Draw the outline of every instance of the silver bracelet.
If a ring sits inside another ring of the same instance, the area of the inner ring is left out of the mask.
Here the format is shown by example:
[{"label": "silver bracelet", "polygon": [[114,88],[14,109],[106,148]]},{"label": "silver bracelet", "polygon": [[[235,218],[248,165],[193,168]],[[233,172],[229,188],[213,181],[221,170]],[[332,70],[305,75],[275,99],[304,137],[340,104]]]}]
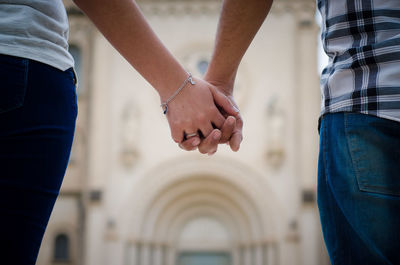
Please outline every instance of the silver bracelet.
[{"label": "silver bracelet", "polygon": [[168,103],[172,101],[186,85],[189,81],[193,86],[196,83],[193,80],[192,75],[189,71],[188,74],[189,75],[187,79],[185,79],[181,86],[164,102],[160,105],[163,109],[163,114],[164,112],[165,116],[168,110]]}]

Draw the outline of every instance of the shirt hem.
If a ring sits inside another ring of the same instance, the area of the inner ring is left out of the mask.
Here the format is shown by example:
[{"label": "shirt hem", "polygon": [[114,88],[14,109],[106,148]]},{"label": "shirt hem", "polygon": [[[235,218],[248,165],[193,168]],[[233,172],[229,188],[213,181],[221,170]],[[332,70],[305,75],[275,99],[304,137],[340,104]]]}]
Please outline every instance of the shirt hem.
[{"label": "shirt hem", "polygon": [[321,111],[319,119],[322,119],[323,116],[329,114],[342,112],[351,113],[358,113],[373,116],[380,118],[381,118],[394,121],[400,123],[400,109],[397,111],[399,111],[399,115],[398,117],[396,116],[386,115],[378,113],[374,113],[363,111],[355,111],[343,109],[336,109],[338,110],[325,111]]},{"label": "shirt hem", "polygon": [[54,57],[44,53],[39,50],[32,50],[28,51],[21,47],[17,47],[1,43],[0,46],[0,54],[8,55],[13,56],[25,58],[33,60],[49,65],[63,71],[75,66],[72,58],[62,56],[65,60],[58,59]]}]

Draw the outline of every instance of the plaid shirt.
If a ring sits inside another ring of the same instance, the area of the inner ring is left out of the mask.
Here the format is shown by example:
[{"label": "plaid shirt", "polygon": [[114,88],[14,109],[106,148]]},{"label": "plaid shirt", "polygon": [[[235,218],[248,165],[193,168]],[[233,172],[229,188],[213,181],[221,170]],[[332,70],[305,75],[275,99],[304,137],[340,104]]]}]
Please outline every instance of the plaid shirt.
[{"label": "plaid shirt", "polygon": [[317,0],[319,10],[322,16],[322,41],[324,49],[329,57],[329,63],[323,71],[321,76],[322,108],[322,114],[345,111],[363,113],[393,120],[400,122],[400,0]]}]

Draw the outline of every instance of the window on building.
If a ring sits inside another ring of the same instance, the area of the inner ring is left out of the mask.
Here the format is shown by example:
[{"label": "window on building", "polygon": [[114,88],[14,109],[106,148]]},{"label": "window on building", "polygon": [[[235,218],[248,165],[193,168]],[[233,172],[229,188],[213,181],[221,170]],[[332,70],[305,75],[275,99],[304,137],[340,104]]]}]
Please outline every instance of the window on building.
[{"label": "window on building", "polygon": [[207,70],[209,63],[208,61],[203,59],[203,60],[198,61],[197,65],[197,69],[203,76]]},{"label": "window on building", "polygon": [[69,251],[70,245],[69,247],[70,242],[69,237],[65,234],[58,234],[55,239],[54,256],[54,261],[61,262],[65,262],[70,260],[70,255]]}]

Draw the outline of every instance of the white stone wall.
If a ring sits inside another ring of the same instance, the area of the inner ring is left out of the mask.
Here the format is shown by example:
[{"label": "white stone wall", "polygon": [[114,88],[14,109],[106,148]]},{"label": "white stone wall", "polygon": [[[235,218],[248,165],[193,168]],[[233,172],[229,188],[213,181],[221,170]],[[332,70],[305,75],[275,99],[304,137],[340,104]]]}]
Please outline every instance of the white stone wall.
[{"label": "white stone wall", "polygon": [[[165,260],[167,265],[175,265],[177,255],[186,249],[202,251],[218,250],[228,252],[236,265],[298,264],[311,265],[324,264],[325,260],[315,200],[308,203],[302,201],[303,191],[315,194],[318,139],[317,128],[320,95],[317,68],[317,39],[318,29],[314,22],[314,0],[293,1],[275,1],[272,11],[243,59],[238,75],[236,96],[244,119],[244,140],[238,153],[231,152],[227,146],[221,146],[213,157],[181,151],[171,139],[168,125],[159,107],[159,98],[154,90],[107,42],[97,31],[89,31],[86,51],[90,64],[85,69],[87,90],[80,100],[80,130],[85,130],[82,147],[85,157],[69,169],[63,188],[64,192],[78,192],[85,209],[83,237],[82,257],[75,259],[73,264],[97,265],[122,264],[158,265]],[[220,1],[159,1],[141,0],[139,4],[154,30],[166,45],[189,70],[198,74],[197,62],[210,58],[219,14]],[[219,242],[212,237],[195,237],[193,231],[184,229],[188,224],[205,225],[205,219],[213,229],[223,226],[219,233],[230,239]],[[70,211],[62,196],[55,208],[48,231],[59,224],[59,217]],[[38,264],[50,264],[48,258],[52,235],[47,231]],[[92,195],[97,192],[101,198],[94,199]],[[182,241],[192,235],[192,242]]]}]

